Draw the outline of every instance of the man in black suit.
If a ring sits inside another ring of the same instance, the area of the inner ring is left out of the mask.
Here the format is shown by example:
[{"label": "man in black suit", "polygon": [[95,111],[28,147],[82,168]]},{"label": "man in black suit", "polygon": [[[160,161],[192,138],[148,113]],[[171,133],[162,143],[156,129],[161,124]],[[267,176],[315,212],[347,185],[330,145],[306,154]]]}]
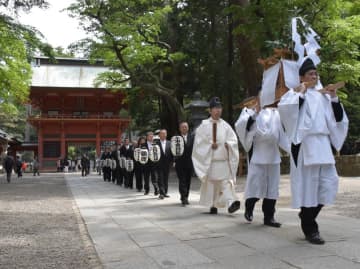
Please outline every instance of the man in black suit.
[{"label": "man in black suit", "polygon": [[108,147],[106,147],[105,152],[102,154],[101,159],[104,162],[103,167],[103,177],[104,181],[111,181],[111,168],[109,164],[109,162],[111,159],[111,155],[110,148]]},{"label": "man in black suit", "polygon": [[117,162],[117,153],[116,155],[117,144],[113,144],[112,146],[111,144],[111,149],[110,154],[112,162],[111,165],[111,182],[115,184],[115,183],[117,180],[117,173],[116,166],[114,166],[113,161]]},{"label": "man in black suit", "polygon": [[[121,157],[122,156],[126,158],[126,160],[133,160],[134,151],[133,150],[133,146],[129,143],[129,139],[127,138],[125,138],[124,143],[120,150]],[[133,187],[133,171],[130,172],[126,170],[126,166],[123,171],[124,171],[125,182],[124,183],[124,187],[132,189]]]},{"label": "man in black suit", "polygon": [[[154,194],[155,196],[159,194],[159,190],[158,183],[156,177],[156,166],[157,164],[153,162],[149,159],[145,166],[144,177],[144,188],[145,190],[144,195],[148,195],[150,190],[149,181],[151,175],[151,179],[154,189]],[[148,132],[146,138],[146,148],[150,151],[154,142],[154,136],[153,132]]]},{"label": "man in black suit", "polygon": [[115,160],[116,166],[112,166],[112,172],[111,170],[112,178],[112,182],[115,183],[119,184],[120,170],[119,162],[118,145],[116,144],[112,146],[111,151],[111,159],[114,160]]},{"label": "man in black suit", "polygon": [[81,159],[81,169],[82,177],[86,176],[88,175],[87,171],[88,161],[88,156],[87,158],[86,154],[83,154],[82,158]]},{"label": "man in black suit", "polygon": [[161,155],[160,159],[157,164],[157,168],[159,183],[158,181],[160,193],[159,197],[160,199],[164,199],[164,197],[169,197],[168,193],[167,195],[168,189],[168,180],[169,176],[170,166],[173,160],[173,157],[171,151],[171,145],[170,141],[166,139],[167,137],[167,130],[165,129],[161,129],[159,135],[160,140],[158,143],[160,150]]},{"label": "man in black suit", "polygon": [[189,127],[187,122],[180,122],[179,127],[180,135],[184,141],[184,153],[180,156],[175,158],[175,167],[177,176],[179,180],[179,185],[180,199],[183,206],[190,204],[188,200],[191,181],[192,173],[193,175],[192,153],[194,136],[189,133]]}]

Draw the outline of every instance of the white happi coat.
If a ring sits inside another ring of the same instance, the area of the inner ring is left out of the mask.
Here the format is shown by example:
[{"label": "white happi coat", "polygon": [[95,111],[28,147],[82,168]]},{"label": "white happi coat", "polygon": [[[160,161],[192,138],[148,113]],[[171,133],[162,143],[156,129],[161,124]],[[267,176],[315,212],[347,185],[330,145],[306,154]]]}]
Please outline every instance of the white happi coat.
[{"label": "white happi coat", "polygon": [[[193,148],[192,157],[195,172],[201,181],[202,182],[200,192],[200,204],[208,206],[225,207],[226,205],[222,198],[232,197],[234,201],[236,197],[233,186],[236,180],[236,175],[239,161],[238,140],[234,131],[228,123],[221,119],[216,121],[217,124],[216,141],[218,148],[214,150],[212,149],[213,137],[212,131],[214,119],[210,118],[204,120],[196,130]],[[229,187],[225,182],[229,182],[231,186]],[[220,197],[225,190],[224,197]],[[226,190],[224,189],[225,183],[227,185]],[[228,150],[225,146],[225,142],[228,146]]]},{"label": "white happi coat", "polygon": [[[278,105],[279,112],[287,134],[290,140],[294,145],[301,144],[296,165],[294,161],[294,156],[292,153],[291,168],[291,177],[292,205],[294,208],[305,207],[313,207],[319,204],[326,205],[334,202],[338,187],[338,177],[335,166],[335,160],[332,152],[331,145],[337,150],[340,150],[346,137],[348,128],[348,119],[343,108],[343,117],[341,121],[336,122],[331,102],[338,102],[337,96],[333,101],[328,94],[322,94],[315,89],[308,89],[305,94],[298,93],[290,89],[282,98]],[[300,95],[304,98],[304,102],[299,110],[299,99]]]},{"label": "white happi coat", "polygon": [[[280,167],[281,158],[280,157],[279,146],[286,151],[290,152],[290,144],[281,124],[279,114],[276,108],[266,108],[261,110],[258,115],[253,109],[244,108],[241,113],[235,125],[236,130],[240,140],[244,148],[248,153],[248,170],[245,192],[245,199],[250,198],[260,198],[277,199],[279,195]],[[254,121],[249,131],[246,129],[248,121],[251,116]],[[249,154],[252,147],[251,160]]]}]

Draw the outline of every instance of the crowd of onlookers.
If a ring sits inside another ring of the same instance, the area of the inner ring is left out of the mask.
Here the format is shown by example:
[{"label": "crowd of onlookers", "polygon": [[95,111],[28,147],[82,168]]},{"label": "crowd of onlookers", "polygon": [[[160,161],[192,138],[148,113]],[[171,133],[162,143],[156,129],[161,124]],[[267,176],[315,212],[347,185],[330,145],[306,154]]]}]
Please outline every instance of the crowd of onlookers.
[{"label": "crowd of onlookers", "polygon": [[66,157],[63,159],[58,159],[57,162],[57,172],[76,172],[80,171],[82,172],[82,176],[87,176],[90,172],[91,167],[94,167],[94,161],[90,160],[90,159],[86,153],[84,153],[81,158],[73,159],[69,159]]},{"label": "crowd of onlookers", "polygon": [[22,178],[23,173],[27,170],[29,165],[31,170],[32,170],[34,176],[36,175],[40,175],[39,170],[39,162],[36,156],[34,157],[33,161],[29,164],[27,162],[23,161],[19,155],[17,155],[15,159],[11,155],[9,151],[5,157],[4,157],[2,165],[3,165],[3,169],[6,174],[6,178],[8,183],[12,182],[11,181],[12,172],[14,171],[16,174],[18,178]]}]

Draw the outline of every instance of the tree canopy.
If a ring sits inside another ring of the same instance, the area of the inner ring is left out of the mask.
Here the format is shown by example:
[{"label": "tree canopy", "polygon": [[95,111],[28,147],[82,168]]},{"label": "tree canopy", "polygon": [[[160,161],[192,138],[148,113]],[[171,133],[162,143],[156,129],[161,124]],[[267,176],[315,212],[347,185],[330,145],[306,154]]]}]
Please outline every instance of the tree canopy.
[{"label": "tree canopy", "polygon": [[27,100],[29,92],[29,88],[31,80],[31,68],[30,63],[34,52],[38,50],[50,56],[52,50],[50,46],[41,42],[41,34],[34,28],[20,24],[16,19],[16,15],[20,9],[28,11],[35,6],[45,8],[48,4],[44,1],[1,1],[0,4],[0,93],[0,113],[1,127],[7,131],[22,136],[26,118],[25,109],[22,104]]},{"label": "tree canopy", "polygon": [[[319,34],[321,49],[319,69],[323,85],[344,80],[347,84],[340,94],[350,119],[350,129],[348,141],[352,143],[359,139],[360,106],[360,95],[358,89],[360,82],[360,2],[347,0],[321,0],[317,1],[303,0],[274,0],[270,1],[248,0],[221,0],[217,1],[197,0],[78,0],[67,9],[72,16],[80,19],[81,26],[89,33],[89,37],[70,46],[73,52],[79,52],[93,60],[101,58],[111,70],[98,77],[98,82],[105,82],[110,89],[124,91],[133,121],[133,128],[145,130],[163,127],[168,129],[170,135],[176,132],[178,120],[186,119],[188,115],[184,109],[195,91],[200,91],[205,100],[215,95],[221,97],[224,107],[224,118],[231,123],[235,121],[240,111],[234,110],[233,106],[249,96],[256,94],[256,89],[261,83],[263,69],[256,60],[270,56],[273,48],[292,48],[290,21],[292,17],[301,16]],[[3,74],[0,79],[1,87],[12,91],[2,91],[0,98],[4,100],[17,99],[26,95],[26,85],[30,77],[30,69],[26,62],[35,47],[30,30],[15,24],[7,16],[2,16],[0,44],[0,70]],[[16,10],[20,8],[30,9],[35,1],[14,1],[22,4],[12,8]],[[7,58],[13,47],[18,47],[15,54]],[[45,1],[39,1],[41,8],[46,6]],[[62,54],[61,48],[56,52]]]},{"label": "tree canopy", "polygon": [[301,16],[313,27],[320,37],[322,63],[319,67],[323,84],[339,81],[345,81],[347,85],[341,96],[346,105],[357,111],[359,106],[357,99],[349,96],[358,96],[356,89],[359,85],[359,33],[360,19],[358,2],[343,0],[322,0],[314,2],[309,0],[269,1],[229,0],[222,1],[188,0],[177,1],[123,0],[94,1],[79,0],[69,8],[73,16],[80,18],[83,26],[90,34],[91,38],[80,42],[72,48],[82,48],[90,58],[102,58],[112,67],[111,71],[98,78],[108,83],[109,87],[120,89],[123,82],[131,81],[132,88],[126,90],[130,107],[136,107],[131,111],[140,124],[147,124],[139,118],[147,118],[150,108],[152,116],[157,115],[160,120],[157,124],[170,129],[170,134],[175,131],[178,120],[186,117],[183,108],[184,104],[189,101],[195,91],[200,91],[206,99],[214,95],[220,96],[224,104],[224,118],[231,122],[235,120],[239,111],[233,111],[233,105],[256,92],[257,85],[261,84],[262,67],[257,63],[257,59],[270,56],[273,48],[292,48],[290,21],[292,17]]}]

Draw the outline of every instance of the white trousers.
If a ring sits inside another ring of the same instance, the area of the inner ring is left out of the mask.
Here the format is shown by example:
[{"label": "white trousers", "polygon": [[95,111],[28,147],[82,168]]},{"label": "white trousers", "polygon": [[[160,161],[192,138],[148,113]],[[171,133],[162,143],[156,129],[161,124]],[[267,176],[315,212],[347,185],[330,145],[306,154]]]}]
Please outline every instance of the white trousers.
[{"label": "white trousers", "polygon": [[248,172],[245,189],[245,199],[252,198],[257,198],[261,199],[265,198],[277,200],[279,196],[280,167],[280,164],[254,164],[250,163],[248,167]]},{"label": "white trousers", "polygon": [[309,207],[317,207],[319,204],[326,205],[334,203],[338,189],[338,177],[335,165],[333,164],[311,165],[305,166],[303,160],[303,155],[300,147],[297,166],[291,158],[291,169],[290,173],[291,179],[292,203],[292,208]]},{"label": "white trousers", "polygon": [[235,190],[234,185],[232,180],[207,180],[201,183],[200,194],[200,199],[199,203],[204,206],[220,208],[228,207],[233,201],[238,200]]}]

